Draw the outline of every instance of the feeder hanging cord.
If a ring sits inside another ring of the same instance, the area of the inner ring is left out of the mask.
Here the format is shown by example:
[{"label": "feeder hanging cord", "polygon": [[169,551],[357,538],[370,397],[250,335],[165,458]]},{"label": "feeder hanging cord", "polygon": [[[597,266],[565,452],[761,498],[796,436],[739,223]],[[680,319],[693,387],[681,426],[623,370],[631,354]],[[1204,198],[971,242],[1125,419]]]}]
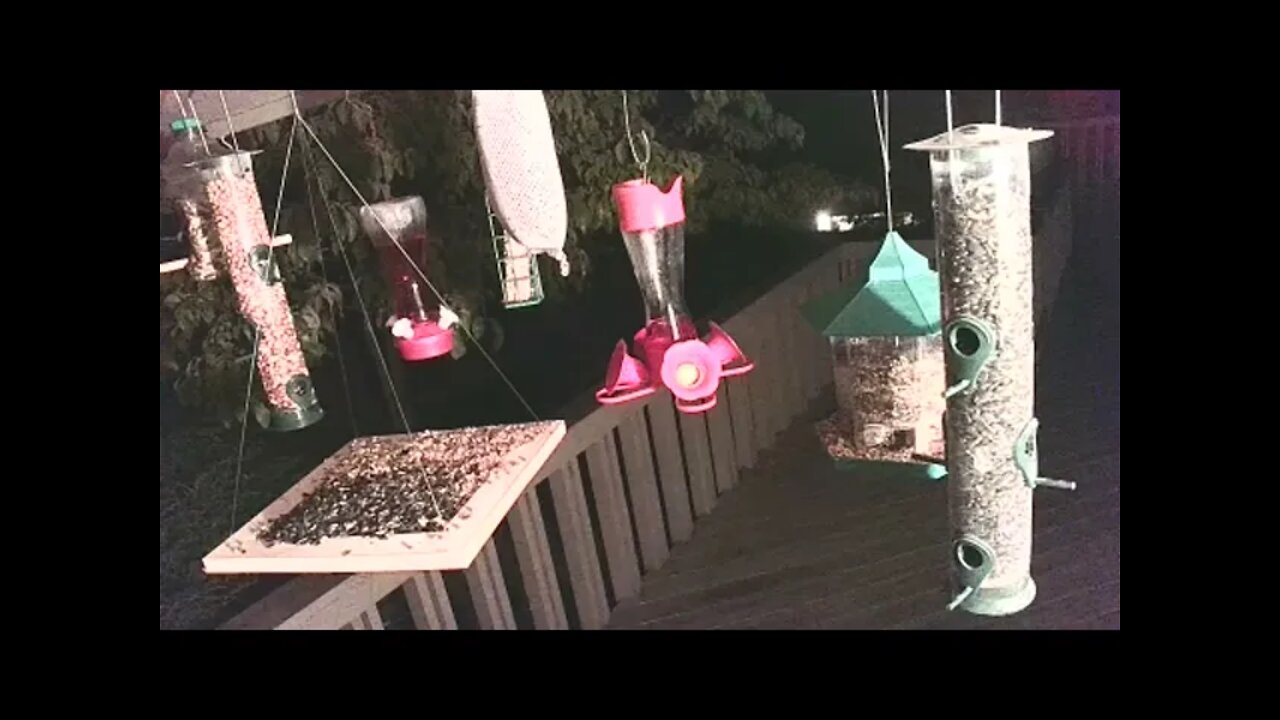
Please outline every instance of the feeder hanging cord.
[{"label": "feeder hanging cord", "polygon": [[[231,513],[232,533],[235,529],[239,493],[242,479],[244,455],[249,414],[255,370],[260,347],[261,328],[254,322],[254,340],[243,406],[241,427],[239,436]],[[270,232],[272,238],[277,237],[285,184],[292,157],[292,151],[297,127],[296,100],[295,103],[295,120],[291,123],[289,136]],[[233,122],[223,92],[219,90],[225,117],[234,146],[239,154],[239,147]],[[274,243],[269,243],[266,264],[268,268],[274,267]],[[243,156],[237,154],[239,162],[243,163]]]},{"label": "feeder hanging cord", "polygon": [[892,206],[892,193],[890,175],[889,130],[889,98],[887,90],[882,91],[884,96],[884,107],[882,120],[879,96],[876,91],[872,90],[873,101],[877,128],[877,134],[881,150],[885,187],[886,214],[888,231],[893,233],[894,227],[894,222]]},{"label": "feeder hanging cord", "polygon": [[[315,170],[315,162],[310,148],[303,138],[303,152],[304,174],[314,177],[317,191],[324,204],[335,246],[351,281],[357,302],[360,307],[365,328],[375,347],[380,346],[372,320],[372,314],[360,290],[353,264],[339,238],[335,213],[325,193],[325,188],[319,175]],[[407,435],[413,433],[412,429],[386,360],[380,351],[377,355],[380,369],[391,391],[392,401]],[[444,519],[436,492],[429,481],[424,461],[419,460],[419,469],[425,486],[429,489],[432,508],[440,519]],[[307,183],[308,198],[313,218],[315,213],[310,184]]]},{"label": "feeder hanging cord", "polygon": [[633,160],[641,172],[643,181],[648,181],[648,166],[651,159],[651,144],[649,136],[645,130],[640,130],[640,138],[644,148],[644,156],[642,160],[637,150],[631,126],[627,91],[623,89],[622,94],[623,117],[626,137]]}]

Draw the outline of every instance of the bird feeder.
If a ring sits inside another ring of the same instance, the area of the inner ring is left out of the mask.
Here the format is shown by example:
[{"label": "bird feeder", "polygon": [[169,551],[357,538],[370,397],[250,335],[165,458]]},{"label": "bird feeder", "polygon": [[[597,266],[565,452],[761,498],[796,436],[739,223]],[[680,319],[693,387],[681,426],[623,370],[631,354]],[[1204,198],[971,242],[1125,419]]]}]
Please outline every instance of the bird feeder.
[{"label": "bird feeder", "polygon": [[362,230],[376,250],[392,293],[393,315],[389,322],[398,352],[405,361],[415,362],[449,355],[455,345],[452,327],[454,316],[442,310],[434,297],[429,296],[418,274],[426,265],[428,242],[426,204],[421,197],[413,196],[365,206],[360,211],[360,222]]},{"label": "bird feeder", "polygon": [[200,198],[202,189],[194,169],[195,163],[210,156],[198,143],[196,135],[200,130],[199,120],[185,118],[174,121],[171,126],[175,141],[166,155],[163,170],[165,190],[180,220],[188,249],[188,259],[184,266],[191,278],[202,283],[216,279],[219,275],[213,252],[214,244],[210,236],[212,228]]},{"label": "bird feeder", "polygon": [[[817,433],[830,455],[841,469],[885,471],[939,479],[945,475],[943,425],[945,379],[941,334],[939,282],[926,257],[915,251],[895,232],[887,233],[865,284],[846,287],[807,303],[801,310],[808,323],[830,341],[837,412],[816,425]],[[918,461],[922,455],[931,461]]]},{"label": "bird feeder", "polygon": [[683,289],[685,262],[683,179],[678,175],[665,193],[647,180],[635,179],[614,186],[612,196],[619,212],[620,230],[645,304],[646,324],[633,338],[634,355],[628,353],[625,341],[619,341],[609,363],[604,386],[595,394],[601,404],[620,404],[654,394],[661,383],[673,393],[677,409],[686,413],[701,413],[714,407],[720,379],[745,374],[754,368],[730,336],[713,322],[705,339],[700,338],[685,304]]},{"label": "bird feeder", "polygon": [[543,92],[535,90],[477,90],[473,92],[475,129],[487,193],[486,202],[504,306],[510,309],[541,303],[544,296],[536,255],[545,254],[558,261],[562,275],[567,275],[570,269],[564,246],[568,230],[567,203],[548,109]]},{"label": "bird feeder", "polygon": [[504,518],[537,477],[566,434],[565,422],[559,420],[447,430],[431,430],[406,435],[363,437],[352,440],[207,555],[202,562],[207,574],[412,572],[468,569]]},{"label": "bird feeder", "polygon": [[1039,478],[1036,443],[1033,284],[1029,144],[1050,137],[1052,132],[981,124],[966,126],[905,147],[929,152],[941,283],[946,383],[947,484],[952,532],[952,574],[955,592],[950,607],[982,615],[1010,615],[1032,603],[1037,590],[1031,575],[1033,490],[1039,485],[1072,488],[1073,484]]},{"label": "bird feeder", "polygon": [[256,328],[258,340],[257,365],[266,401],[255,406],[255,417],[264,427],[274,430],[297,430],[313,424],[323,417],[295,329],[294,320],[272,252],[272,239],[268,230],[252,167],[252,153],[239,151],[200,160],[195,166],[200,183],[202,211],[207,208],[215,238],[219,243],[237,296],[240,313]]},{"label": "bird feeder", "polygon": [[502,229],[501,223],[486,197],[486,207],[504,308],[511,309],[536,305],[542,302],[545,297],[539,268],[535,254]]}]

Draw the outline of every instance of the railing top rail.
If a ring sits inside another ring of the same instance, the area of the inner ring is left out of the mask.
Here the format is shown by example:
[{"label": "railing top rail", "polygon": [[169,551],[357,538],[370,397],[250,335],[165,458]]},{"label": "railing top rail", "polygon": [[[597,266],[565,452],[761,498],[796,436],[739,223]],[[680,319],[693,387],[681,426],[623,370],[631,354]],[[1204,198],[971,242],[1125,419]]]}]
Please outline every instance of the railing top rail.
[{"label": "railing top rail", "polygon": [[1030,123],[1035,126],[1050,129],[1079,129],[1120,125],[1120,114],[1115,114],[1082,119],[1047,121],[1034,121]]}]

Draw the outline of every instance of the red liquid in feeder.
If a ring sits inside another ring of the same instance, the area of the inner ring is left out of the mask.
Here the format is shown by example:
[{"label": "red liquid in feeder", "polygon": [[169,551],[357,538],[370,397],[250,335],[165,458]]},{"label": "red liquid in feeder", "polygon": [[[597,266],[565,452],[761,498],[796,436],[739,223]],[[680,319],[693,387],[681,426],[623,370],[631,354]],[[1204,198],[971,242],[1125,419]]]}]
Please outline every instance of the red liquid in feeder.
[{"label": "red liquid in feeder", "polygon": [[613,192],[620,217],[620,229],[646,309],[646,324],[634,337],[635,358],[627,354],[624,344],[619,343],[606,373],[605,386],[597,392],[597,399],[604,404],[617,404],[648,396],[659,384],[667,386],[675,397],[678,410],[692,414],[714,408],[720,378],[749,372],[754,366],[726,333],[713,323],[707,338],[700,338],[684,303],[683,286],[685,264],[684,245],[685,215],[682,196],[682,179],[678,177],[665,193],[643,179],[616,185]]},{"label": "red liquid in feeder", "polygon": [[418,361],[449,355],[453,348],[453,331],[449,328],[441,327],[438,300],[419,272],[425,267],[428,244],[425,202],[419,197],[414,196],[375,204],[361,210],[361,227],[377,250],[387,279],[391,286],[394,315],[392,326],[398,350],[405,361]]}]

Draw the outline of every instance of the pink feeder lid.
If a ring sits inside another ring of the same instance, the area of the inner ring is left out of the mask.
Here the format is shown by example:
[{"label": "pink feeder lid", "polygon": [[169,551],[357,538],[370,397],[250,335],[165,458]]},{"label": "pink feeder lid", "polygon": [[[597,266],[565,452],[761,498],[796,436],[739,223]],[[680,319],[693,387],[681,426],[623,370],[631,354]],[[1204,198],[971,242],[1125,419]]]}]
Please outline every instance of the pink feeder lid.
[{"label": "pink feeder lid", "polygon": [[665,192],[652,183],[642,179],[635,179],[615,185],[612,190],[613,198],[619,214],[619,223],[621,231],[630,233],[667,227],[685,221],[686,217],[683,201],[683,176],[677,176]]},{"label": "pink feeder lid", "polygon": [[403,360],[411,362],[431,359],[447,355],[452,351],[454,344],[454,335],[451,329],[441,328],[436,322],[416,322],[413,327],[414,335],[411,339],[397,338],[396,344]]}]

